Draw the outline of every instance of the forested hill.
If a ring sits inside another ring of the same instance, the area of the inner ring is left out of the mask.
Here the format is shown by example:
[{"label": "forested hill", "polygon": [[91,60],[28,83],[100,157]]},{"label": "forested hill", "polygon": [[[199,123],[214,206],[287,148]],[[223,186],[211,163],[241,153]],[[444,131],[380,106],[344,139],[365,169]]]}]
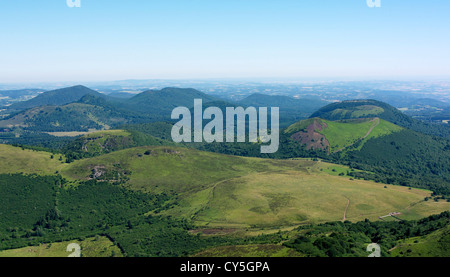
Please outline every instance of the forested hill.
[{"label": "forested hill", "polygon": [[8,108],[11,110],[24,110],[37,107],[44,106],[50,106],[48,105],[57,106],[65,105],[67,104],[78,101],[85,95],[94,95],[100,97],[105,97],[104,95],[98,92],[88,88],[84,86],[80,85],[76,86],[55,90],[45,92],[30,100],[13,104]]},{"label": "forested hill", "polygon": [[190,108],[194,106],[194,99],[202,99],[204,103],[220,100],[219,99],[194,89],[170,88],[165,88],[161,90],[151,90],[145,91],[129,99],[120,101],[122,108],[130,109],[139,112],[157,114],[167,114],[168,116],[166,120],[170,119],[170,113],[175,108],[181,106]]},{"label": "forested hill", "polygon": [[364,118],[370,118],[377,117],[403,127],[429,135],[438,136],[450,139],[450,126],[432,124],[414,119],[404,114],[400,111],[389,104],[375,100],[350,100],[334,103],[323,107],[316,112],[312,114],[310,118],[320,118],[334,121],[337,120]]}]

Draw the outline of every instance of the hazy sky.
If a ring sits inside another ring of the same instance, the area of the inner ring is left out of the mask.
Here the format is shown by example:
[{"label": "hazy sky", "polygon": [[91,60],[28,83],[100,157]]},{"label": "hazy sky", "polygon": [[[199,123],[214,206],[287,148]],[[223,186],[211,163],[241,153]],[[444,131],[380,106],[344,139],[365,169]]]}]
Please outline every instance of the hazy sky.
[{"label": "hazy sky", "polygon": [[82,8],[69,8],[64,0],[0,0],[0,82],[71,81],[94,81],[130,79],[177,78],[324,77],[364,77],[373,78],[411,76],[450,76],[450,0],[381,0],[382,8],[369,8],[364,0],[136,0],[81,0]]}]

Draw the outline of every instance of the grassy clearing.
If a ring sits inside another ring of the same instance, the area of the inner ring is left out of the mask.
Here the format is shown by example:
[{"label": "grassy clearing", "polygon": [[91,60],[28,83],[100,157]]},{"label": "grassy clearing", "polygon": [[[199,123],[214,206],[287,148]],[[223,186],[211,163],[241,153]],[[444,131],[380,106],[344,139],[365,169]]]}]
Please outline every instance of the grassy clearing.
[{"label": "grassy clearing", "polygon": [[86,132],[50,132],[44,132],[47,134],[57,137],[76,137],[86,135],[88,135],[92,133],[97,132],[97,130],[93,129]]},{"label": "grassy clearing", "polygon": [[0,252],[0,257],[67,257],[72,253],[67,251],[67,247],[69,244],[76,243],[80,245],[81,249],[81,257],[121,257],[123,256],[119,248],[112,243],[107,237],[97,237],[95,238],[89,238],[83,241],[76,241],[42,244],[39,246],[35,246],[3,251]]},{"label": "grassy clearing", "polygon": [[[15,173],[34,174],[49,175],[56,174],[54,173],[66,166],[63,161],[65,161],[65,158],[60,155],[52,155],[51,153],[24,149],[23,151],[20,147],[12,147],[14,146],[0,144],[0,174]],[[61,156],[63,160],[58,160]]]},{"label": "grassy clearing", "polygon": [[122,136],[126,137],[131,135],[130,133],[124,130],[105,130],[103,131],[95,131],[85,136],[88,138],[96,138],[108,136]]}]

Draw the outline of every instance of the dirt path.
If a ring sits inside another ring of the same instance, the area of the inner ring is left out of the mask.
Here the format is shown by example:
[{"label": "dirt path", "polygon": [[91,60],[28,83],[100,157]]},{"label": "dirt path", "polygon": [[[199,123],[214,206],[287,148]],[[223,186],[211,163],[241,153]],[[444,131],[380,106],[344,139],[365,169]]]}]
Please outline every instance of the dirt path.
[{"label": "dirt path", "polygon": [[347,218],[346,217],[350,203],[350,199],[347,198],[348,202],[344,213],[344,216],[342,221],[345,221]]},{"label": "dirt path", "polygon": [[[358,142],[365,139],[366,138],[370,135],[374,128],[378,126],[380,124],[380,120],[379,118],[375,118],[372,120],[375,124],[372,125],[365,136],[364,136],[357,141]],[[340,149],[336,150],[335,153],[341,152],[342,151],[354,145],[356,142]]]},{"label": "dirt path", "polygon": [[380,123],[380,118],[376,118],[372,121],[376,121],[376,123],[370,128],[368,132],[362,139],[364,139],[368,137],[371,133],[375,127],[377,127]]}]

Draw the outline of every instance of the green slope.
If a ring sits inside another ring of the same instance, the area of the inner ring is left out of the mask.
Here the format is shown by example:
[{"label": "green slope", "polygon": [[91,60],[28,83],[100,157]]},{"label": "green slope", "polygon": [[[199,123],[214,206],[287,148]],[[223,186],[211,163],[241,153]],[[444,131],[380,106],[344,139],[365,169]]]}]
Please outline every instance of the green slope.
[{"label": "green slope", "polygon": [[173,109],[177,107],[186,107],[190,108],[194,106],[194,99],[203,99],[203,103],[220,100],[216,98],[194,89],[178,88],[165,88],[161,90],[151,90],[143,92],[131,98],[121,102],[120,106],[124,109],[133,110],[138,112],[151,114],[155,115],[159,115],[161,120],[170,120],[170,116]]},{"label": "green slope", "polygon": [[[120,182],[124,187],[149,193],[167,193],[173,195],[170,208],[162,214],[192,219],[200,226],[231,227],[261,227],[290,226],[307,222],[320,222],[332,220],[340,220],[345,217],[349,220],[361,220],[367,217],[374,219],[394,211],[400,211],[411,217],[419,217],[440,212],[449,208],[449,203],[422,200],[432,194],[428,191],[420,190],[410,190],[405,187],[391,187],[387,189],[381,184],[359,180],[352,180],[344,176],[333,176],[325,172],[331,165],[326,163],[307,160],[280,161],[222,155],[182,148],[166,147],[139,147],[119,151],[93,158],[77,161],[62,169],[63,176],[73,181],[90,179],[105,180],[115,183]],[[352,203],[346,212],[349,198]],[[349,171],[343,167],[341,172]]]},{"label": "green slope", "polygon": [[43,132],[86,132],[91,129],[98,129],[96,130],[108,129],[115,125],[127,123],[129,119],[126,115],[108,107],[104,107],[82,103],[73,103],[62,106],[46,106],[33,108],[19,113],[11,117],[0,121],[0,126],[11,128],[17,127],[21,127],[27,130]]},{"label": "green slope", "polygon": [[377,118],[367,120],[351,120],[342,122],[326,121],[327,128],[319,132],[324,135],[330,143],[332,152],[336,152],[344,150],[358,143],[359,150],[364,144],[364,143],[372,138],[374,138],[390,134],[404,129],[387,121]]},{"label": "green slope", "polygon": [[90,89],[84,86],[80,85],[76,86],[50,91],[45,92],[30,100],[13,104],[8,108],[11,110],[23,110],[37,107],[50,105],[53,106],[58,106],[68,104],[80,100],[83,96],[88,95],[93,95],[99,97],[107,97],[95,91]]},{"label": "green slope", "polygon": [[398,132],[394,132],[390,135],[377,137],[367,141],[360,149],[353,151],[348,151],[344,157],[339,157],[342,161],[347,162],[357,168],[377,172],[377,177],[379,181],[384,182],[397,178],[396,184],[409,185],[431,189],[437,194],[449,195],[450,191],[450,173],[448,169],[450,168],[450,145],[448,140],[426,135],[406,129]]},{"label": "green slope", "polygon": [[399,126],[430,135],[443,137],[449,139],[450,137],[450,127],[443,125],[437,125],[414,119],[404,114],[395,108],[383,102],[372,100],[350,100],[334,103],[323,107],[311,115],[311,118],[317,117],[333,121],[339,120],[361,118],[368,118],[379,117],[379,118],[390,122]]},{"label": "green slope", "polygon": [[0,127],[11,128],[23,128],[30,131],[47,132],[56,132],[59,137],[61,132],[86,132],[91,129],[102,130],[113,128],[125,124],[139,124],[160,121],[171,121],[171,113],[174,108],[181,106],[190,107],[194,106],[194,99],[203,99],[204,103],[215,101],[218,99],[193,89],[167,88],[156,91],[146,91],[128,99],[121,99],[106,96],[81,86],[69,88],[44,93],[35,98],[25,102],[17,103],[16,112],[0,120]]},{"label": "green slope", "polygon": [[392,256],[397,257],[450,257],[450,225],[449,225],[432,233],[424,236],[412,237],[404,241],[400,241],[398,245],[390,251]]},{"label": "green slope", "polygon": [[[336,121],[327,120],[318,118],[312,118],[295,123],[287,128],[283,133],[290,135],[292,139],[300,142],[308,148],[316,148],[326,150],[330,153],[340,152],[352,148],[360,149],[370,139],[388,135],[403,130],[403,128],[379,118],[355,119],[351,119]],[[319,145],[317,144],[319,139],[323,142]]]},{"label": "green slope", "polygon": [[[322,151],[322,157],[334,162],[348,165],[354,168],[376,173],[375,174],[355,173],[354,177],[369,179],[384,183],[430,189],[438,195],[449,196],[450,173],[448,169],[450,165],[450,144],[448,139],[429,135],[402,127],[379,117],[375,118],[362,118],[338,120],[334,121],[320,118],[313,118],[295,123],[285,130],[285,135],[290,136],[289,141],[294,141],[299,148],[309,150],[313,149]],[[353,104],[360,104],[362,101],[354,101]]]},{"label": "green slope", "polygon": [[51,175],[65,166],[64,162],[66,158],[64,156],[41,151],[36,151],[15,147],[8,145],[0,144],[0,174],[19,173],[30,174]]},{"label": "green slope", "polygon": [[66,156],[69,161],[77,160],[90,157],[98,156],[120,150],[139,146],[152,145],[171,145],[174,143],[133,130],[106,130],[104,131],[99,131],[88,134],[78,138],[64,147],[62,151]]}]

